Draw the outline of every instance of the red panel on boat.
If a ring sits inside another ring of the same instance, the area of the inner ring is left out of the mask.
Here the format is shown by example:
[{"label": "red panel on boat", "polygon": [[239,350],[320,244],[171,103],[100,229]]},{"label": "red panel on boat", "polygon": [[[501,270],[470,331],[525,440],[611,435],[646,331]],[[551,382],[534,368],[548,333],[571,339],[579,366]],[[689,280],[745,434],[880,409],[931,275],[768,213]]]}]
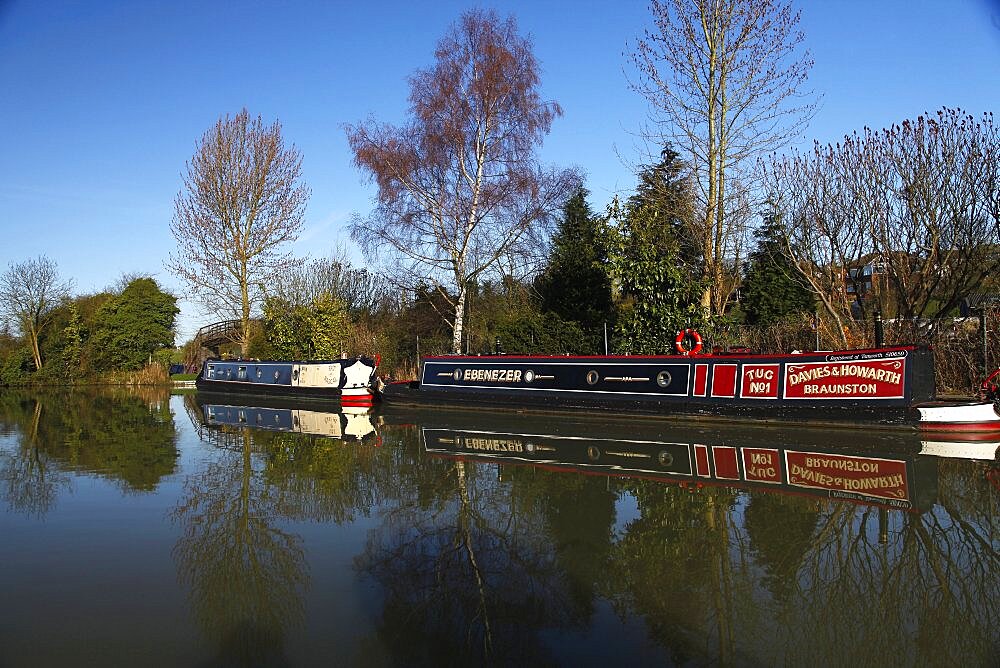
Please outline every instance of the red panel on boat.
[{"label": "red panel on boat", "polygon": [[715,364],[712,376],[712,388],[711,395],[714,397],[724,397],[731,398],[735,396],[736,384],[736,378],[738,365],[734,364]]},{"label": "red panel on boat", "polygon": [[707,389],[707,382],[708,364],[697,364],[695,367],[694,381],[693,396],[705,396]]},{"label": "red panel on boat", "polygon": [[763,448],[742,448],[742,455],[746,481],[781,483],[781,469],[779,455],[779,450]]},{"label": "red panel on boat", "polygon": [[744,364],[742,370],[741,392],[740,396],[744,398],[776,399],[778,395],[778,381],[780,373],[780,364]]},{"label": "red panel on boat", "polygon": [[904,397],[906,388],[905,375],[906,367],[904,358],[878,359],[842,359],[860,357],[860,355],[840,355],[836,362],[813,362],[785,365],[785,399],[891,399]]},{"label": "red panel on boat", "polygon": [[696,464],[696,468],[698,476],[708,477],[710,476],[710,472],[707,446],[695,444]]},{"label": "red panel on boat", "polygon": [[713,446],[713,455],[715,466],[716,477],[722,479],[739,480],[739,469],[736,448],[727,446]]}]

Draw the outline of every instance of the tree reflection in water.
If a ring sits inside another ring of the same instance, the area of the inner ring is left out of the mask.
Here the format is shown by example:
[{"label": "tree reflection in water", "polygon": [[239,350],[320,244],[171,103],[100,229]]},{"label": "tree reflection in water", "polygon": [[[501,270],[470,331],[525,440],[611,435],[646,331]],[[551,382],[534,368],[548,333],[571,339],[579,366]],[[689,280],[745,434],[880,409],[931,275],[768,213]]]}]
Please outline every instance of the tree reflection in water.
[{"label": "tree reflection in water", "polygon": [[[675,662],[714,662],[731,665],[805,664],[819,657],[832,665],[882,665],[888,660],[899,664],[968,665],[969,657],[995,658],[1000,647],[997,631],[1000,615],[994,602],[1000,595],[996,508],[980,498],[958,511],[945,503],[919,514],[854,504],[749,494],[749,503],[739,502],[744,493],[709,488],[696,493],[639,481],[631,486],[639,501],[642,517],[628,525],[621,540],[613,547],[606,592],[622,616],[642,615],[651,634],[670,651]],[[984,489],[970,478],[968,462],[963,462],[958,487]]]},{"label": "tree reflection in water", "polygon": [[[478,465],[424,458],[420,466],[402,470],[395,487],[388,489],[380,524],[371,532],[364,554],[355,561],[359,569],[377,579],[385,593],[377,635],[366,642],[372,653],[361,661],[374,660],[376,651],[388,651],[394,664],[472,665],[483,662],[521,665],[552,662],[555,658],[543,640],[543,632],[558,628],[585,627],[592,612],[596,579],[600,577],[601,555],[609,544],[614,495],[591,485],[582,485],[579,477],[549,474],[528,469]],[[418,441],[414,429],[398,428],[382,432],[390,447],[396,437],[406,446]],[[596,510],[581,523],[576,520],[589,509]]]},{"label": "tree reflection in water", "polygon": [[13,510],[42,516],[52,508],[60,489],[72,488],[68,471],[87,471],[110,480],[128,494],[152,492],[164,476],[173,472],[177,458],[176,433],[167,401],[169,394],[161,390],[155,395],[142,396],[122,391],[80,391],[34,394],[11,391],[0,392],[0,423],[5,431],[17,436],[17,447],[0,451],[0,477],[4,485],[4,496]]},{"label": "tree reflection in water", "polygon": [[[966,461],[931,460],[931,499],[918,511],[891,510],[875,505],[723,487],[695,488],[638,479],[604,479],[476,460],[425,457],[422,466],[400,470],[395,488],[386,488],[385,511],[356,565],[378,581],[386,594],[377,636],[368,640],[372,658],[378,648],[399,664],[558,661],[552,641],[580,628],[587,642],[601,642],[591,634],[597,601],[609,600],[624,625],[644,625],[644,633],[676,663],[735,665],[807,664],[819,657],[830,664],[980,665],[1000,656],[1000,559],[996,493],[983,481],[984,465]],[[615,499],[634,497],[640,515],[613,532]],[[387,444],[417,442],[416,430],[399,427],[382,432]]]},{"label": "tree reflection in water", "polygon": [[[15,430],[5,426],[5,431],[9,430],[17,434],[15,448],[0,451],[0,478],[3,482],[3,495],[12,511],[39,517],[45,515],[53,505],[59,489],[69,489],[69,479],[40,445],[39,427],[43,412],[43,402],[36,400],[24,406],[27,419],[18,420],[20,428]],[[12,417],[9,408],[3,412],[5,422]]]},{"label": "tree reflection in water", "polygon": [[174,556],[183,582],[189,589],[189,596],[199,625],[219,648],[219,663],[242,665],[282,665],[286,663],[284,641],[287,629],[301,623],[304,618],[303,595],[309,581],[301,537],[277,527],[280,494],[265,482],[261,463],[252,456],[254,434],[245,430],[234,434],[232,449],[223,450],[218,460],[208,464],[203,471],[187,478],[184,496],[173,512],[173,518],[181,525],[182,533],[174,549]]}]

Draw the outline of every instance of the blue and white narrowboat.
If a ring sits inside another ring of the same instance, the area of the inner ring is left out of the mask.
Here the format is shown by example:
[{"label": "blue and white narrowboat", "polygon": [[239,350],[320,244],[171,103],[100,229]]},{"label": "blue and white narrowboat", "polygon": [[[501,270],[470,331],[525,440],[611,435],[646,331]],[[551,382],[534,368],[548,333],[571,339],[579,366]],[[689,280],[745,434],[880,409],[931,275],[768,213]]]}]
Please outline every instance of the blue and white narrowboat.
[{"label": "blue and white narrowboat", "polygon": [[305,361],[231,360],[209,360],[204,363],[195,385],[200,392],[249,395],[273,398],[285,398],[311,400],[339,400],[343,406],[372,406],[374,394],[373,390],[377,363],[375,359],[358,356],[335,360]]}]

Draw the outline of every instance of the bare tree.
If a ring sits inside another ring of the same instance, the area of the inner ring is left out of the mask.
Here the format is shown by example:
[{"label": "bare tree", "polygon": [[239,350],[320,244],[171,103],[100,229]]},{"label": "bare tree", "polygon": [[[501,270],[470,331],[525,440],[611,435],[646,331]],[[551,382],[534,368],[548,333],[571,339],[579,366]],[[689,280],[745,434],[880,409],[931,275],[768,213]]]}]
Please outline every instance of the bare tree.
[{"label": "bare tree", "polygon": [[773,159],[766,170],[770,192],[785,212],[790,255],[827,312],[841,324],[859,310],[863,315],[872,306],[905,320],[943,315],[956,308],[964,297],[982,288],[1000,269],[1000,135],[989,112],[977,119],[957,109],[947,109],[878,131],[868,129],[848,136],[835,145],[815,146],[812,152]]},{"label": "bare tree", "polygon": [[435,67],[418,71],[410,78],[410,122],[400,127],[369,122],[345,127],[357,166],[378,184],[377,206],[371,216],[353,221],[352,234],[370,258],[385,250],[398,259],[404,283],[414,288],[421,282],[433,284],[449,304],[454,352],[460,352],[468,286],[496,268],[500,257],[532,258],[544,249],[545,227],[579,180],[573,172],[541,169],[533,155],[561,108],[540,98],[539,68],[528,39],[518,35],[514,18],[501,21],[493,11],[472,10],[464,14],[437,45]]},{"label": "bare tree", "polygon": [[338,298],[352,314],[358,315],[362,314],[371,315],[395,306],[398,302],[397,292],[389,278],[374,268],[353,266],[345,247],[336,247],[328,256],[303,263],[286,272],[269,289],[269,295],[277,297],[291,305],[307,305],[324,295]]},{"label": "bare tree", "polygon": [[810,95],[801,91],[813,63],[808,52],[800,52],[803,35],[798,28],[800,15],[782,0],[652,0],[651,9],[656,26],[639,40],[631,56],[641,78],[633,87],[647,98],[656,113],[656,135],[660,145],[669,141],[684,153],[697,185],[698,211],[693,220],[694,234],[700,241],[704,290],[700,304],[706,313],[722,313],[733,292],[749,214],[748,194],[753,190],[753,169],[755,158],[779,148],[798,135],[812,116],[816,106]]},{"label": "bare tree", "polygon": [[31,346],[36,370],[40,370],[43,364],[39,344],[39,338],[42,332],[51,322],[55,309],[68,298],[72,285],[72,280],[63,281],[59,276],[56,263],[42,254],[34,259],[9,265],[8,269],[0,278],[0,308],[8,320],[14,323]]},{"label": "bare tree", "polygon": [[183,177],[184,189],[177,195],[171,230],[178,245],[177,254],[171,254],[167,267],[183,279],[196,299],[211,312],[241,321],[240,346],[245,355],[251,334],[251,320],[263,302],[267,285],[296,262],[282,247],[298,238],[310,191],[301,181],[301,153],[293,146],[285,148],[278,121],[265,128],[260,117],[252,119],[244,108],[236,117],[221,118],[201,139]]}]

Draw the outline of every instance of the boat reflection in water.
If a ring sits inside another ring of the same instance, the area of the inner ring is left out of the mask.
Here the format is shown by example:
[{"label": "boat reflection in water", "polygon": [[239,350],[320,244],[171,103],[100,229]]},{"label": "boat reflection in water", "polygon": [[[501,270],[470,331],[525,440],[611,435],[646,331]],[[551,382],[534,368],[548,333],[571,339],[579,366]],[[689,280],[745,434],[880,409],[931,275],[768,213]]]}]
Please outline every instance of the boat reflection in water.
[{"label": "boat reflection in water", "polygon": [[[520,415],[502,419],[484,414],[450,416],[441,412],[412,419],[422,426],[421,431],[424,448],[432,456],[509,465],[523,465],[588,474],[648,479],[685,486],[723,486],[852,501],[898,509],[919,510],[929,509],[936,501],[938,457],[995,460],[1000,441],[932,441],[921,439],[920,434],[860,434],[855,431],[767,429],[696,429],[634,423],[627,428],[583,421],[560,421],[557,425],[542,418]],[[608,433],[629,435],[625,437],[603,437]]]},{"label": "boat reflection in water", "polygon": [[220,403],[218,395],[213,395],[210,401],[197,394],[185,405],[195,424],[203,428],[218,429],[228,427],[247,427],[261,430],[299,433],[350,441],[362,442],[377,437],[369,408],[341,406],[337,411],[326,411],[301,408],[295,401],[268,400],[235,396],[229,397],[225,403]]}]

